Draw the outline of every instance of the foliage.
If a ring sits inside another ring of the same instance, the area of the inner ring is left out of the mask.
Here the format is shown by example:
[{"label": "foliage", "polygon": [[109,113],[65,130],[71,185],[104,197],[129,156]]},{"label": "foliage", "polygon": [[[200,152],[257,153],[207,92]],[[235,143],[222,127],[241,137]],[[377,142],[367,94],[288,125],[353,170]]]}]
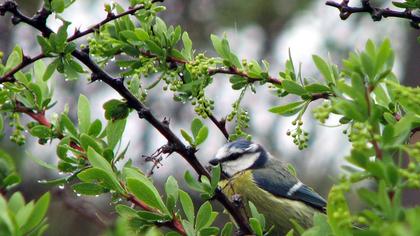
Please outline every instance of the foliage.
[{"label": "foliage", "polygon": [[[246,131],[250,117],[241,103],[243,96],[250,91],[256,93],[256,86],[268,86],[279,99],[279,105],[268,109],[273,115],[296,117],[292,122],[293,129],[287,132],[300,150],[308,146],[309,133],[305,131],[302,118],[313,101],[323,99],[324,103],[312,110],[315,118],[323,124],[332,115],[340,117],[340,124],[353,147],[346,159],[352,166],[331,189],[328,198],[327,215],[318,214],[314,216],[314,227],[305,231],[299,226],[288,234],[319,235],[417,235],[420,230],[415,221],[420,217],[419,207],[407,208],[401,205],[402,190],[420,187],[420,143],[409,144],[410,136],[420,128],[420,89],[402,86],[392,71],[394,56],[390,41],[385,39],[380,45],[368,40],[364,50],[350,53],[348,58],[343,60],[341,67],[315,54],[312,59],[319,72],[319,80],[305,78],[290,56],[278,77],[269,75],[270,68],[268,61],[242,60],[231,50],[227,37],[210,36],[217,58],[193,50],[191,38],[178,26],[169,26],[156,15],[165,8],[151,0],[130,0],[130,8],[126,9],[116,3],[106,4],[107,18],[91,28],[68,35],[67,29],[71,22],[59,15],[75,1],[55,0],[45,2],[43,13],[36,18],[28,18],[17,11],[17,5],[10,1],[0,6],[0,14],[11,12],[16,19],[40,30],[41,34],[36,39],[43,53],[32,58],[26,56],[17,45],[0,67],[0,110],[13,129],[10,140],[24,146],[27,134],[37,138],[40,144],[59,139],[56,150],[59,161],[56,167],[35,158],[40,165],[65,173],[65,177],[45,182],[49,184],[68,185],[79,195],[93,195],[110,194],[120,218],[110,235],[120,235],[122,227],[133,234],[161,234],[157,228],[168,228],[166,235],[233,235],[234,224],[227,221],[222,229],[213,224],[220,213],[214,210],[211,200],[218,200],[229,212],[243,233],[261,236],[270,234],[271,225],[266,225],[264,216],[249,202],[252,215],[248,217],[217,188],[221,173],[220,167],[215,167],[210,174],[197,160],[195,153],[198,147],[204,143],[210,132],[200,119],[210,119],[227,139],[252,138]],[[201,206],[195,206],[189,193],[180,189],[177,179],[168,176],[164,189],[164,195],[158,191],[150,176],[143,173],[129,161],[124,160],[128,146],[123,149],[119,147],[125,132],[127,117],[134,112],[160,132],[168,141],[151,159],[158,163],[162,154],[179,153],[199,175],[198,181],[188,170],[183,179],[191,189],[199,193],[204,202]],[[88,77],[91,82],[102,80],[122,96],[103,103],[105,122],[93,116],[88,97],[80,94],[77,105],[77,120],[71,119],[66,108],[51,119],[47,118],[49,109],[55,105],[53,98],[55,71],[70,81]],[[47,226],[44,219],[49,200],[48,192],[35,202],[25,203],[20,193],[16,192],[8,199],[0,197],[1,217],[0,231],[11,235],[42,234]],[[193,106],[198,118],[192,119],[189,132],[181,128],[180,133],[187,145],[170,128],[167,120],[159,121],[147,106],[149,93],[161,90],[173,94],[174,101]],[[216,74],[227,74],[232,90],[239,90],[240,94],[225,119],[216,119],[214,112],[216,104],[206,91]],[[0,186],[3,193],[9,192],[20,180],[10,156],[0,152]],[[375,188],[357,187],[359,198],[367,205],[361,212],[350,212],[345,194],[358,183],[367,179],[375,183]],[[50,15],[54,15],[63,24],[56,33],[50,30],[43,21]],[[118,76],[113,77],[103,69],[109,62],[119,66]],[[89,34],[88,45],[78,46],[74,41]],[[417,7],[415,0],[394,5],[405,8]],[[21,114],[27,114],[33,121],[22,124]],[[401,164],[404,153],[409,156],[407,167]],[[294,101],[283,103],[281,97],[292,96]],[[235,128],[229,133],[227,125],[232,122]],[[1,132],[5,120],[1,119]]]}]

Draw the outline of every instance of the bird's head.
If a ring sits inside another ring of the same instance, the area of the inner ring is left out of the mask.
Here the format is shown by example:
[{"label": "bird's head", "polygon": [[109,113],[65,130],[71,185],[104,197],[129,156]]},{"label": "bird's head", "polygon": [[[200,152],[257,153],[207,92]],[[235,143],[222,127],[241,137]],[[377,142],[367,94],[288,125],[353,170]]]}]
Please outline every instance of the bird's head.
[{"label": "bird's head", "polygon": [[263,149],[261,145],[242,139],[236,141],[227,143],[218,150],[214,158],[208,162],[212,165],[220,164],[223,173],[229,178],[239,172],[249,169],[253,169],[262,167],[267,162],[268,158],[267,152]]}]

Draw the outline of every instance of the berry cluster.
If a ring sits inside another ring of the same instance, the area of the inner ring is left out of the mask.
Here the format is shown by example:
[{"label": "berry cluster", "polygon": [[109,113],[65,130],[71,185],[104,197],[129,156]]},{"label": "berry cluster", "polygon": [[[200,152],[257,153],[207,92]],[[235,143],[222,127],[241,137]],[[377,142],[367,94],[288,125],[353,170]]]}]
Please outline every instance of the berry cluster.
[{"label": "berry cluster", "polygon": [[299,116],[298,119],[294,120],[292,123],[293,126],[295,126],[297,127],[293,130],[292,131],[288,130],[286,134],[289,136],[292,136],[294,144],[298,146],[299,150],[303,150],[303,149],[308,147],[309,133],[303,130],[302,125],[303,127],[303,121],[302,121]]},{"label": "berry cluster", "polygon": [[245,132],[244,133],[244,129],[248,128],[250,119],[249,113],[240,106],[240,100],[236,100],[232,105],[233,110],[232,111],[227,117],[227,121],[231,121],[235,118],[236,118],[236,122],[235,133],[234,133],[229,136],[229,140],[232,141],[242,137],[248,140],[252,140],[252,136]]},{"label": "berry cluster", "polygon": [[[146,77],[147,77],[151,74],[157,73],[158,71],[158,63],[154,58],[142,57],[141,55],[139,59],[141,67],[140,65],[138,68],[134,69],[134,74],[142,75]],[[119,68],[122,69],[126,69],[124,68]]]},{"label": "berry cluster", "polygon": [[169,71],[171,72],[166,72],[166,73],[162,75],[162,79],[165,83],[164,87],[163,85],[163,90],[166,91],[169,89],[170,91],[174,92],[180,90],[183,84],[182,80],[179,79],[177,71]]},{"label": "berry cluster", "polygon": [[315,119],[324,124],[325,122],[329,117],[329,116],[333,109],[330,102],[328,101],[324,101],[322,105],[315,108],[312,111]]},{"label": "berry cluster", "polygon": [[205,98],[204,92],[205,91],[201,90],[196,98],[193,98],[193,100],[191,102],[192,105],[195,106],[194,111],[200,116],[205,119],[211,114],[214,109],[214,101],[206,97]]},{"label": "berry cluster", "polygon": [[186,64],[186,68],[190,73],[193,80],[199,79],[204,77],[205,78],[209,77],[208,72],[209,67],[210,67],[216,64],[216,60],[213,58],[209,58],[204,55],[204,53],[198,53],[192,62]]}]

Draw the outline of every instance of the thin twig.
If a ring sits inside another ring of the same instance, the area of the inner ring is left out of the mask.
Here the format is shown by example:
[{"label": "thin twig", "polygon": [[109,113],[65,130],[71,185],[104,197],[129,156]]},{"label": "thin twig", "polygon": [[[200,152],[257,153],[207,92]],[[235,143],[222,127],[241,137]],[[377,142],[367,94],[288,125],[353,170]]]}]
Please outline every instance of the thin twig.
[{"label": "thin twig", "polygon": [[420,29],[419,26],[420,20],[420,16],[414,15],[411,10],[407,9],[403,11],[392,10],[389,8],[379,8],[371,6],[370,1],[368,0],[360,0],[363,6],[359,7],[352,7],[348,5],[350,1],[348,0],[344,0],[340,2],[334,1],[327,1],[325,5],[331,6],[337,8],[340,12],[340,18],[345,21],[351,14],[356,13],[369,13],[374,21],[379,21],[383,18],[392,17],[397,18],[401,18],[410,20],[411,26],[417,29]]}]

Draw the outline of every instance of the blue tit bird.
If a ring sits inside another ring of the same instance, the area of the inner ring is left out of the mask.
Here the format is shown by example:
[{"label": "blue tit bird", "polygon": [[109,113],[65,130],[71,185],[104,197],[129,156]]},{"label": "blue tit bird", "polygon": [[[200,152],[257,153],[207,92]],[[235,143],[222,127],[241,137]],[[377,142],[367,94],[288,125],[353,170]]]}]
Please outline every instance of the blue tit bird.
[{"label": "blue tit bird", "polygon": [[[238,140],[226,144],[217,151],[214,159],[210,160],[210,165],[216,165],[220,164],[224,178],[218,183],[222,190],[228,197],[240,196],[242,202],[246,204],[250,201],[256,206],[257,210],[265,216],[267,227],[275,226],[270,235],[284,235],[295,227],[292,221],[307,229],[313,225],[313,215],[317,212],[325,213],[326,209],[326,202],[320,195],[304,184],[295,176],[290,172],[287,164],[274,157],[260,145],[246,140]],[[247,206],[247,215],[250,216],[249,211],[249,207]]]}]

